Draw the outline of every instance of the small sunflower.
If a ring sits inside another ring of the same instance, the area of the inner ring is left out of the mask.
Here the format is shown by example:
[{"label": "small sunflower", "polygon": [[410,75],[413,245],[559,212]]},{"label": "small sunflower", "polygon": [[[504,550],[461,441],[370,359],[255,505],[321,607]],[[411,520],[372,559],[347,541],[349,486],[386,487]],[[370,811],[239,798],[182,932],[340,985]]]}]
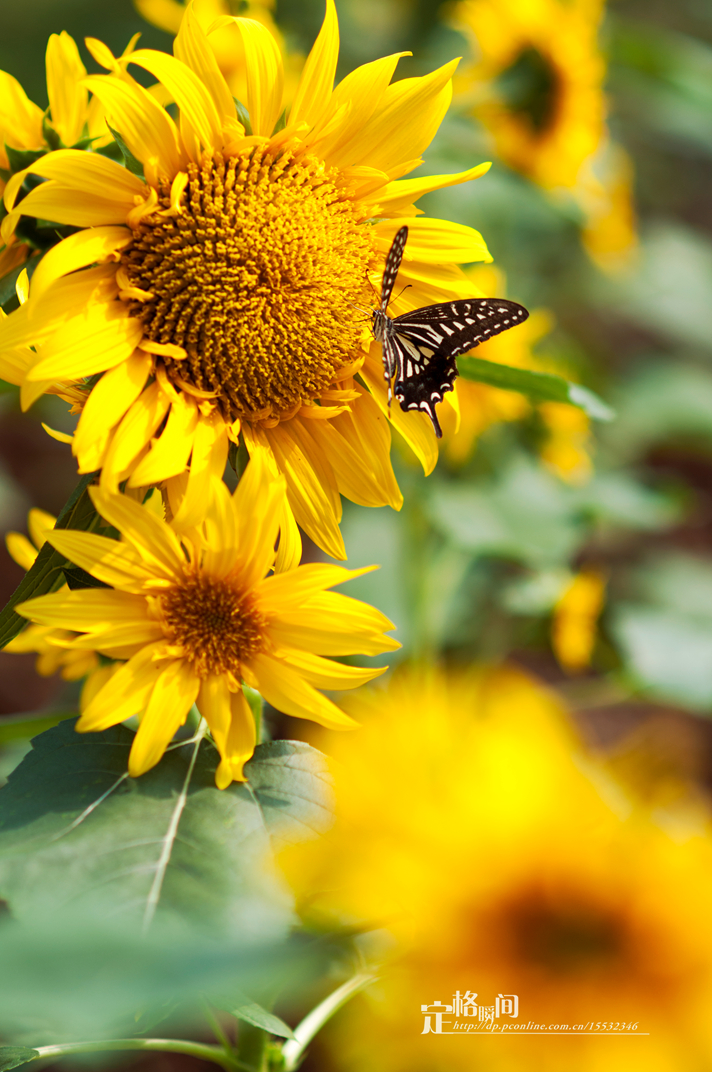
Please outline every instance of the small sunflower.
[{"label": "small sunflower", "polygon": [[[254,20],[235,19],[245,50],[247,100],[239,111],[191,7],[187,10],[171,56],[150,50],[133,51],[128,60],[153,74],[180,110],[180,124],[98,42],[89,42],[95,58],[113,73],[85,79],[133,157],[132,171],[99,154],[60,149],[11,179],[4,197],[9,213],[2,226],[6,240],[22,216],[37,216],[80,228],[45,255],[32,280],[29,302],[0,325],[0,348],[36,347],[26,378],[31,398],[56,382],[86,379],[85,402],[72,446],[82,472],[102,471],[102,485],[110,490],[126,479],[130,489],[181,478],[191,462],[177,525],[195,525],[206,502],[206,477],[222,475],[230,442],[242,437],[251,456],[264,452],[273,471],[286,476],[288,503],[298,524],[329,554],[345,557],[339,526],[341,494],[363,505],[400,507],[402,499],[389,461],[390,431],[380,351],[358,309],[369,304],[380,283],[386,253],[397,230],[408,221],[410,236],[399,284],[411,286],[394,304],[394,313],[467,294],[469,285],[458,264],[491,259],[480,235],[470,227],[416,216],[415,199],[430,190],[472,179],[487,170],[487,164],[456,175],[402,180],[416,166],[447,110],[456,60],[426,76],[389,84],[399,58],[397,54],[356,69],[332,90],[338,52],[338,25],[332,0],[328,0],[324,24],[305,66],[289,115],[283,115],[283,66],[278,46],[266,28]],[[438,457],[427,416],[405,414],[395,405],[389,416],[429,472]],[[26,175],[30,172],[48,179],[16,202]]]},{"label": "small sunflower", "polygon": [[220,482],[205,520],[198,529],[184,529],[178,537],[174,527],[132,499],[94,487],[90,491],[97,511],[122,534],[120,542],[95,534],[62,530],[45,534],[51,544],[107,587],[61,592],[26,601],[16,609],[38,625],[83,634],[67,644],[68,651],[99,654],[125,662],[85,706],[76,729],[98,732],[138,714],[140,723],[130,755],[129,773],[136,777],[156,765],[194,703],[207,722],[222,759],[215,778],[220,789],[243,777],[242,769],[255,747],[255,722],[241,686],[246,682],[281,712],[342,730],[356,724],[317,689],[351,689],[384,672],[342,665],[323,655],[375,654],[401,646],[383,632],[394,627],[380,612],[355,600],[326,590],[362,573],[333,565],[311,564],[271,576],[285,492],[284,479],[271,476],[261,456],[249,464],[233,497]]},{"label": "small sunflower", "polygon": [[604,9],[604,0],[463,0],[453,11],[454,22],[472,42],[476,60],[461,79],[461,88],[473,102],[474,112],[490,132],[500,158],[549,191],[571,190],[586,216],[582,239],[593,258],[606,267],[624,259],[636,242],[631,193],[630,163],[624,151],[610,142],[606,125],[606,104],[603,85],[607,68],[597,40]]}]

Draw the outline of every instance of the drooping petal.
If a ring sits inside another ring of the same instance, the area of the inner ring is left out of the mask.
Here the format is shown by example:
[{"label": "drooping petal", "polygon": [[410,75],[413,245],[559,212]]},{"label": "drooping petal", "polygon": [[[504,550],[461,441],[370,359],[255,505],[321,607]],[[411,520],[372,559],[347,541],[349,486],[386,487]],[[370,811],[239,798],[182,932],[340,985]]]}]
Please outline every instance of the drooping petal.
[{"label": "drooping petal", "polygon": [[73,453],[78,458],[81,472],[93,472],[101,467],[112,428],[119,422],[142,391],[152,367],[151,355],[136,349],[128,359],[107,372],[92,389],[82,411],[73,439]]},{"label": "drooping petal", "polygon": [[242,691],[231,693],[228,688],[226,678],[219,676],[210,676],[202,682],[197,701],[198,710],[207,721],[221,756],[221,762],[216,773],[216,783],[219,789],[226,788],[233,780],[244,781],[243,766],[253,754],[256,742],[256,729],[253,715]]},{"label": "drooping petal", "polygon": [[140,713],[145,706],[149,696],[161,672],[161,666],[153,661],[153,649],[149,646],[131,658],[108,680],[88,704],[76,725],[77,732],[94,732],[106,729]]},{"label": "drooping petal", "polygon": [[173,521],[175,531],[185,531],[200,523],[206,512],[212,485],[217,480],[221,480],[227,459],[228,449],[227,427],[217,411],[207,417],[202,417],[198,420],[193,439],[193,446],[190,470],[185,493],[179,509]]},{"label": "drooping petal", "polygon": [[326,0],[326,10],[324,20],[319,34],[306,61],[290,112],[289,121],[292,125],[305,120],[312,128],[323,117],[330,103],[338,59],[339,49],[339,31],[337,15],[333,0]]},{"label": "drooping petal", "polygon": [[240,551],[239,575],[240,582],[246,589],[250,589],[261,580],[272,566],[275,554],[274,550],[285,498],[285,479],[273,471],[266,456],[258,452],[250,461],[233,497],[237,531],[236,541]]},{"label": "drooping petal", "polygon": [[284,76],[281,53],[274,38],[267,28],[255,20],[244,18],[236,18],[235,23],[241,34],[245,52],[247,91],[247,106],[254,135],[270,136],[282,111]]},{"label": "drooping petal", "polygon": [[387,502],[393,509],[400,510],[403,502],[403,497],[394,474],[390,456],[391,438],[390,425],[386,417],[371,394],[356,383],[355,388],[359,395],[358,401],[352,404],[349,410],[333,418],[334,427],[363,460],[363,464],[370,468],[379,487],[383,490]]},{"label": "drooping petal", "polygon": [[177,660],[164,667],[155,683],[132,746],[129,758],[129,775],[137,777],[154,767],[160,760],[178,728],[183,724],[198,694],[200,682],[188,662]]},{"label": "drooping petal", "polygon": [[[42,127],[43,111],[29,99],[18,81],[5,71],[0,71],[0,138],[5,145],[20,149],[32,149],[41,148],[44,143]],[[8,163],[3,147],[0,151],[0,159],[2,166],[7,167]]]},{"label": "drooping petal", "polygon": [[377,403],[406,441],[420,462],[426,475],[430,474],[436,465],[438,458],[437,441],[433,433],[431,422],[425,414],[403,411],[396,399],[388,407],[387,392],[383,374],[382,358],[379,344],[374,344],[370,360],[367,360],[361,370],[361,374]]},{"label": "drooping petal", "polygon": [[115,431],[103,464],[101,482],[108,489],[115,490],[120,482],[127,477],[134,462],[148,447],[152,437],[164,419],[172,400],[162,391],[159,382],[154,382],[142,392],[126,413]]},{"label": "drooping petal", "polygon": [[22,533],[12,531],[7,533],[5,539],[7,550],[13,560],[25,570],[29,570],[34,563],[38,552],[36,548]]},{"label": "drooping petal", "polygon": [[250,660],[249,669],[253,673],[259,690],[267,702],[283,713],[313,721],[331,729],[342,729],[355,728],[355,721],[338,708],[335,704],[320,693],[295,670],[282,660],[261,654]]},{"label": "drooping petal", "polygon": [[186,469],[190,455],[194,445],[194,435],[199,419],[199,411],[196,404],[183,393],[173,400],[166,425],[158,439],[153,440],[151,448],[132,473],[128,483],[129,488],[141,487],[155,484],[180,474]]}]

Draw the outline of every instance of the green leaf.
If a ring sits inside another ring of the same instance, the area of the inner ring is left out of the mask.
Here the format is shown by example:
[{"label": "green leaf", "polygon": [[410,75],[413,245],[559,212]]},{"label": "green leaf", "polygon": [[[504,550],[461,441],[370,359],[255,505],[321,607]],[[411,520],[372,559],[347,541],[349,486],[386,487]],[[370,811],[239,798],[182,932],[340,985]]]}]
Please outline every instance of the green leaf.
[{"label": "green leaf", "polygon": [[607,421],[613,419],[615,413],[596,394],[579,384],[572,383],[557,375],[518,368],[470,356],[458,357],[458,367],[460,375],[467,379],[500,388],[520,392],[536,402],[551,401],[567,403],[582,409],[593,419]]},{"label": "green leaf", "polygon": [[68,587],[72,590],[76,590],[90,588],[109,588],[110,586],[99,580],[81,568],[65,566],[63,571]]},{"label": "green leaf", "polygon": [[144,174],[143,164],[131,153],[122,136],[107,123],[108,128],[121,151],[126,168],[133,174],[137,175],[143,178]]},{"label": "green leaf", "polygon": [[11,173],[15,174],[30,166],[47,154],[47,149],[29,150],[21,150],[11,147],[6,144],[5,149],[10,166]]},{"label": "green leaf", "polygon": [[283,1038],[294,1038],[292,1030],[283,1020],[266,1010],[260,1005],[251,1001],[235,1008],[225,1009],[237,1018],[253,1026]]},{"label": "green leaf", "polygon": [[40,1056],[37,1050],[24,1047],[11,1047],[0,1047],[0,1072],[6,1072],[11,1069],[16,1068],[39,1057]]},{"label": "green leaf", "polygon": [[46,731],[65,719],[76,718],[77,714],[76,710],[69,710],[39,715],[33,713],[4,717],[0,721],[0,744],[6,744],[12,741],[23,740],[28,740]]},{"label": "green leaf", "polygon": [[[65,582],[63,568],[68,560],[46,542],[32,565],[0,615],[0,650],[26,626],[26,619],[15,613],[14,608],[17,604],[33,597],[59,590]],[[82,478],[62,510],[55,525],[57,529],[69,528],[82,531],[88,530],[96,521],[98,517],[87,490],[98,474],[92,472]]]},{"label": "green leaf", "polygon": [[49,918],[70,904],[75,912],[92,911],[147,927],[156,916],[180,925],[190,924],[226,936],[247,931],[256,938],[283,932],[291,921],[291,896],[269,863],[271,844],[302,839],[328,823],[326,760],[306,744],[282,741],[259,747],[247,770],[249,782],[218,791],[213,780],[219,756],[207,740],[176,744],[153,770],[135,780],[127,776],[128,755],[135,735],[122,725],[100,733],[77,734],[69,719],[34,739],[33,748],[0,789],[0,896],[8,901],[14,919],[30,921]]},{"label": "green leaf", "polygon": [[246,135],[251,136],[253,132],[252,131],[251,121],[249,113],[245,105],[235,97],[233,95],[233,100],[235,104],[238,120],[244,126]]}]

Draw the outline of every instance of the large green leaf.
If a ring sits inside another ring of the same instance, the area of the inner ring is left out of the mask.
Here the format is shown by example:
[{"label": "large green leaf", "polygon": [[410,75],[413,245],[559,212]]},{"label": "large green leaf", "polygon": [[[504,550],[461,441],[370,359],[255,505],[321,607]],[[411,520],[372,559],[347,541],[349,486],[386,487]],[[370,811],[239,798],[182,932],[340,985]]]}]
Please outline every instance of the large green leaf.
[{"label": "large green leaf", "polygon": [[470,356],[458,357],[459,374],[464,378],[492,386],[522,393],[536,402],[551,401],[567,403],[582,409],[593,419],[609,421],[615,414],[595,393],[584,387],[566,380],[558,375],[519,368]]},{"label": "large green leaf", "polygon": [[77,734],[70,719],[35,738],[31,750],[0,791],[0,897],[8,901],[14,919],[32,921],[71,908],[97,912],[147,928],[155,915],[226,935],[241,935],[247,926],[253,936],[278,932],[291,920],[291,899],[270,863],[271,837],[279,842],[312,836],[329,822],[329,803],[325,793],[326,760],[306,744],[280,741],[260,746],[247,769],[249,782],[220,791],[213,784],[218,755],[210,742],[191,742],[173,747],[156,768],[135,780],[126,775],[128,756],[135,734],[121,726],[99,733]]},{"label": "large green leaf", "polygon": [[[63,568],[67,563],[67,559],[46,542],[32,565],[0,615],[0,650],[26,626],[26,620],[13,610],[16,605],[30,598],[58,590],[65,582]],[[98,517],[87,490],[97,474],[93,473],[83,477],[58,517],[55,528],[68,528],[86,531],[95,524]]]},{"label": "large green leaf", "polygon": [[51,728],[63,720],[76,717],[76,709],[74,710],[63,710],[41,714],[33,713],[6,716],[0,719],[0,745],[15,741],[26,741]]},{"label": "large green leaf", "polygon": [[0,1072],[9,1072],[9,1070],[20,1066],[32,1060],[36,1059],[39,1055],[36,1050],[25,1047],[0,1047]]}]

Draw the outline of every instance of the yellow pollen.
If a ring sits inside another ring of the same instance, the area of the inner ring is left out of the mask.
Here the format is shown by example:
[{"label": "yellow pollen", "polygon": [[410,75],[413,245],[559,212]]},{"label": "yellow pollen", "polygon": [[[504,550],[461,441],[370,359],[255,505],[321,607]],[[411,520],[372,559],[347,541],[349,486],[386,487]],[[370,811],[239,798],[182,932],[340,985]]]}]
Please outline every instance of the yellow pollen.
[{"label": "yellow pollen", "polygon": [[197,572],[186,576],[183,582],[160,597],[163,629],[170,644],[183,649],[183,657],[189,660],[200,677],[228,673],[240,677],[240,664],[262,650],[266,621],[255,607],[249,595],[242,594],[227,581],[211,578],[204,574]]},{"label": "yellow pollen", "polygon": [[360,357],[361,326],[352,305],[363,301],[372,241],[370,225],[359,223],[358,209],[336,186],[330,173],[316,158],[298,158],[286,151],[277,156],[258,146],[248,154],[225,160],[219,153],[201,165],[190,165],[178,212],[171,210],[171,187],[161,187],[155,211],[137,220],[132,241],[122,254],[122,266],[132,286],[148,296],[136,301],[126,292],[132,314],[143,322],[146,341],[186,351],[187,357],[179,361],[167,350],[156,349],[170,382],[201,397],[214,397],[225,419],[274,417],[319,398],[333,383],[337,372]]}]

